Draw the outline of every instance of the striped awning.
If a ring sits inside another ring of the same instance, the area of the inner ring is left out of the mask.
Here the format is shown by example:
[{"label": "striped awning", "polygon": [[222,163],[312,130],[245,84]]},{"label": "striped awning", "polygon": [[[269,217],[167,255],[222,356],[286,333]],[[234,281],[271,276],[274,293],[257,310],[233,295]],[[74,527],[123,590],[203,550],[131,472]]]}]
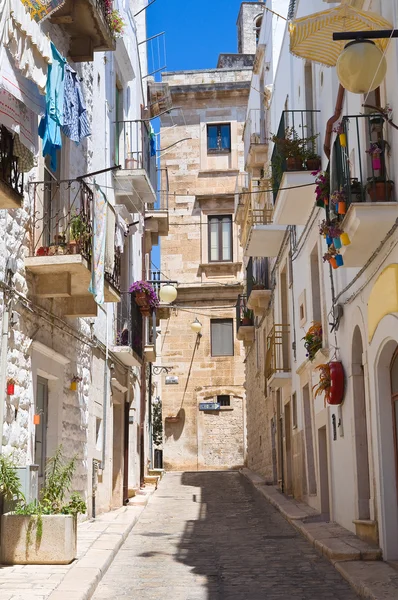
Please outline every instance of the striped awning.
[{"label": "striped awning", "polygon": [[[289,24],[290,36],[290,52],[296,56],[329,66],[335,66],[339,56],[348,41],[333,41],[333,32],[374,30],[385,29],[393,29],[392,24],[376,13],[360,10],[346,4],[342,4],[338,7],[309,15],[295,20]],[[373,40],[382,51],[386,49],[389,39]]]}]

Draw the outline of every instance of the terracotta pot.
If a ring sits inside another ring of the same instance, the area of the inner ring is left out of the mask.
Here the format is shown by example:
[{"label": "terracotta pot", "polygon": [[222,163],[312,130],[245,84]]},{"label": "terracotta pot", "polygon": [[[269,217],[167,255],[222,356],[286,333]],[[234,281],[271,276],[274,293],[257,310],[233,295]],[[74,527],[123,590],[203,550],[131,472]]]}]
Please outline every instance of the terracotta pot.
[{"label": "terracotta pot", "polygon": [[321,159],[319,158],[314,158],[312,159],[308,159],[306,162],[306,164],[307,170],[312,171],[316,171],[320,170],[321,166]]},{"label": "terracotta pot", "polygon": [[68,245],[68,247],[69,253],[74,255],[79,254],[80,248],[78,242],[75,240],[71,240]]},{"label": "terracotta pot", "polygon": [[145,292],[135,292],[135,298],[136,304],[140,307],[149,307],[149,305],[147,295]]},{"label": "terracotta pot", "polygon": [[329,405],[339,405],[342,403],[344,396],[345,382],[343,364],[339,361],[333,361],[329,363],[330,370],[331,386],[328,394],[326,399]]},{"label": "terracotta pot", "polygon": [[290,171],[299,171],[303,170],[303,162],[301,158],[297,157],[290,157],[288,158],[287,159],[287,170]]},{"label": "terracotta pot", "polygon": [[143,316],[150,317],[152,313],[151,308],[148,306],[139,306],[140,311]]},{"label": "terracotta pot", "polygon": [[388,181],[386,182],[383,181],[379,182],[369,183],[367,189],[372,202],[390,202],[394,184]]},{"label": "terracotta pot", "polygon": [[343,215],[346,213],[346,202],[344,201],[339,201],[338,206],[338,214]]},{"label": "terracotta pot", "polygon": [[253,324],[252,320],[250,318],[246,317],[241,320],[241,326],[252,326]]}]

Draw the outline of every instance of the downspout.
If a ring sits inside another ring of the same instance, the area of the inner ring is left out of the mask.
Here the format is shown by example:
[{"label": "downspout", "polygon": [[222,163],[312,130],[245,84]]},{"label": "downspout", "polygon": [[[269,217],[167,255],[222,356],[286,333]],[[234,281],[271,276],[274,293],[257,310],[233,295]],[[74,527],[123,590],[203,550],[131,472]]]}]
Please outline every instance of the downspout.
[{"label": "downspout", "polygon": [[108,378],[109,380],[108,371],[109,347],[109,319],[108,306],[105,307],[106,313],[106,348],[105,353],[104,376],[104,383],[103,406],[103,431],[102,454],[102,463],[101,467],[104,471],[105,467],[106,448],[107,430],[107,420],[108,412],[107,408],[108,398]]},{"label": "downspout", "polygon": [[128,369],[127,378],[127,395],[124,408],[124,453],[123,476],[123,503],[128,505],[129,499],[128,491],[129,471],[129,426],[130,398],[130,369]]},{"label": "downspout", "polygon": [[340,118],[342,112],[345,93],[345,88],[340,84],[337,96],[334,115],[329,119],[327,123],[324,144],[323,148],[326,156],[330,161],[331,147],[331,139],[333,130],[333,126],[336,121]]}]

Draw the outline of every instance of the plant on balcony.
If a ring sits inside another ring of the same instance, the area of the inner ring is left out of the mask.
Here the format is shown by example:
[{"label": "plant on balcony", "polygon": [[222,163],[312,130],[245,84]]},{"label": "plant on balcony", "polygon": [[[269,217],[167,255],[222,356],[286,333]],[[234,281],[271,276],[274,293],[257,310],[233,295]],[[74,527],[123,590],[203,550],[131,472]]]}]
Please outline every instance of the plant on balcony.
[{"label": "plant on balcony", "polygon": [[330,200],[334,213],[340,215],[344,215],[346,212],[346,200],[347,202],[346,193],[342,190],[338,190],[340,191],[336,191],[331,195]]},{"label": "plant on balcony", "polygon": [[315,179],[316,189],[315,187],[316,201],[316,205],[323,208],[327,205],[329,201],[330,189],[330,179],[329,172],[325,171],[318,171],[311,173],[316,177]]},{"label": "plant on balcony", "polygon": [[382,176],[378,177],[372,177],[368,178],[366,186],[366,190],[370,197],[372,202],[386,202],[391,201],[391,197],[394,186],[394,181],[388,180]]},{"label": "plant on balcony", "polygon": [[71,254],[78,254],[85,243],[87,239],[88,233],[87,225],[85,222],[81,213],[75,212],[71,220],[70,225],[70,239],[68,247]]},{"label": "plant on balcony", "polygon": [[340,121],[334,126],[332,131],[338,135],[339,137],[340,146],[345,148],[347,145],[347,139],[346,134],[344,130],[342,122]]},{"label": "plant on balcony", "polygon": [[136,302],[139,307],[142,313],[145,314],[149,311],[150,312],[158,308],[159,304],[159,300],[155,290],[149,282],[140,280],[133,283],[129,288],[129,292],[133,294]]},{"label": "plant on balcony", "polygon": [[329,403],[330,396],[331,382],[331,378],[330,367],[329,363],[318,365],[317,369],[320,376],[318,384],[313,387],[314,395],[314,399],[323,394],[325,395],[325,406],[327,401]]},{"label": "plant on balcony", "polygon": [[304,346],[307,352],[306,357],[312,362],[315,358],[316,353],[322,348],[322,325],[318,322],[314,322],[307,332],[303,339],[304,341]]},{"label": "plant on balcony", "polygon": [[123,35],[126,24],[122,18],[119,11],[114,8],[108,15],[108,22],[110,29],[112,33],[115,38],[121,37]]},{"label": "plant on balcony", "polygon": [[279,137],[276,134],[272,134],[270,139],[276,146],[281,156],[286,160],[287,166],[287,170],[303,170],[303,164],[305,157],[305,142],[298,134],[294,127],[286,127],[283,138]]},{"label": "plant on balcony", "polygon": [[246,307],[243,311],[243,316],[241,320],[241,326],[253,326],[253,311],[247,308]]},{"label": "plant on balcony", "polygon": [[129,331],[127,327],[125,327],[117,333],[116,340],[116,345],[119,346],[128,346],[129,344]]},{"label": "plant on balcony", "polygon": [[366,153],[370,155],[372,160],[372,169],[375,171],[379,171],[382,169],[382,165],[381,156],[383,152],[383,150],[380,142],[371,142],[369,147],[366,151]]},{"label": "plant on balcony", "polygon": [[265,285],[258,281],[253,277],[252,280],[252,290],[263,290],[265,289]]},{"label": "plant on balcony", "polygon": [[320,134],[316,134],[314,135],[310,135],[303,139],[304,145],[304,157],[307,170],[312,171],[319,171],[321,167],[321,158],[316,151],[316,141]]}]

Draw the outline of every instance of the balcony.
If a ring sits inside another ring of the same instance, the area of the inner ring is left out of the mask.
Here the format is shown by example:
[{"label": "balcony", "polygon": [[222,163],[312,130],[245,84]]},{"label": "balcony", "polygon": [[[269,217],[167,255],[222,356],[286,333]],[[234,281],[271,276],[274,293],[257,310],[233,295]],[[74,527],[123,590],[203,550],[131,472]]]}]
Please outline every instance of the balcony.
[{"label": "balcony", "polygon": [[267,205],[261,209],[253,200],[247,203],[245,210],[240,232],[240,241],[243,248],[245,257],[274,257],[278,255],[286,230],[286,226],[275,225],[272,221],[272,208]]},{"label": "balcony", "polygon": [[143,324],[144,319],[135,301],[134,297],[130,294],[124,293],[121,301],[118,305],[117,316],[117,325],[116,342],[112,349],[113,354],[115,354],[123,364],[129,367],[136,366],[138,367],[142,365],[143,355],[143,333],[144,329]]},{"label": "balcony", "polygon": [[[385,123],[379,114],[344,116],[341,123],[341,134],[337,136],[334,146],[334,157],[331,181],[331,191],[344,191],[346,198],[346,214],[339,217],[342,222],[341,227],[349,236],[351,244],[340,249],[346,267],[362,267],[375,251],[398,217],[398,204],[395,200],[395,184],[389,179],[390,163],[389,147],[384,138]],[[368,152],[372,148],[374,153]]]},{"label": "balcony", "polygon": [[247,307],[253,311],[256,317],[262,317],[265,313],[268,307],[271,296],[271,289],[269,278],[269,266],[267,258],[250,258],[246,270],[247,300]]},{"label": "balcony", "polygon": [[275,324],[267,338],[265,374],[269,387],[273,389],[281,388],[291,383],[290,352],[290,329],[289,325],[283,324]]},{"label": "balcony", "polygon": [[69,57],[75,62],[79,62],[92,61],[94,52],[115,50],[115,38],[109,26],[109,3],[104,0],[66,0],[50,19],[52,23],[56,24],[68,34],[69,44]]},{"label": "balcony", "polygon": [[[45,171],[45,180],[41,182],[32,182],[33,216],[29,242],[29,253],[25,260],[25,267],[33,276],[33,295],[40,298],[64,299],[63,314],[70,317],[91,317],[97,315],[97,305],[92,294],[88,290],[91,281],[93,233],[93,192],[84,182],[64,183],[57,182],[48,171]],[[115,235],[107,238],[107,251],[105,256],[104,293],[105,302],[120,302],[120,282],[121,264],[120,253],[115,246]]]},{"label": "balcony", "polygon": [[318,111],[304,110],[306,111],[283,111],[276,135],[271,159],[272,177],[272,184],[274,192],[274,223],[281,225],[305,225],[315,204],[315,178],[311,173],[320,169],[321,162],[317,152],[317,141],[316,118]]},{"label": "balcony", "polygon": [[170,89],[168,84],[161,82],[149,81],[148,84],[149,109],[151,118],[158,116],[168,111],[170,111],[173,105]]},{"label": "balcony", "polygon": [[22,207],[23,197],[23,173],[18,170],[18,158],[14,156],[13,147],[13,136],[4,126],[0,126],[0,209],[13,209]]},{"label": "balcony", "polygon": [[245,169],[248,171],[258,170],[259,171],[263,169],[268,157],[268,140],[266,136],[265,123],[265,109],[251,109],[248,113],[244,129],[243,137],[244,145],[244,153]]},{"label": "balcony", "polygon": [[117,203],[124,204],[130,213],[143,213],[146,205],[153,205],[156,201],[157,179],[155,147],[151,150],[150,132],[147,122],[127,121],[120,121],[115,123],[115,164],[121,164],[121,169],[115,172],[115,192]]},{"label": "balcony", "polygon": [[146,249],[159,243],[159,237],[168,235],[169,231],[169,212],[168,208],[169,196],[169,185],[167,169],[160,169],[160,190],[158,191],[156,205],[147,205],[145,212],[145,232],[151,238],[147,240]]},{"label": "balcony", "polygon": [[243,220],[245,210],[245,206],[250,200],[250,194],[248,193],[250,190],[250,178],[248,173],[242,172],[237,175],[235,187],[235,222],[239,225],[241,225]]},{"label": "balcony", "polygon": [[236,309],[236,318],[237,338],[239,341],[243,341],[245,347],[246,347],[253,343],[255,338],[255,331],[253,313],[248,307],[247,302],[247,296],[243,295],[239,295],[237,300]]}]

